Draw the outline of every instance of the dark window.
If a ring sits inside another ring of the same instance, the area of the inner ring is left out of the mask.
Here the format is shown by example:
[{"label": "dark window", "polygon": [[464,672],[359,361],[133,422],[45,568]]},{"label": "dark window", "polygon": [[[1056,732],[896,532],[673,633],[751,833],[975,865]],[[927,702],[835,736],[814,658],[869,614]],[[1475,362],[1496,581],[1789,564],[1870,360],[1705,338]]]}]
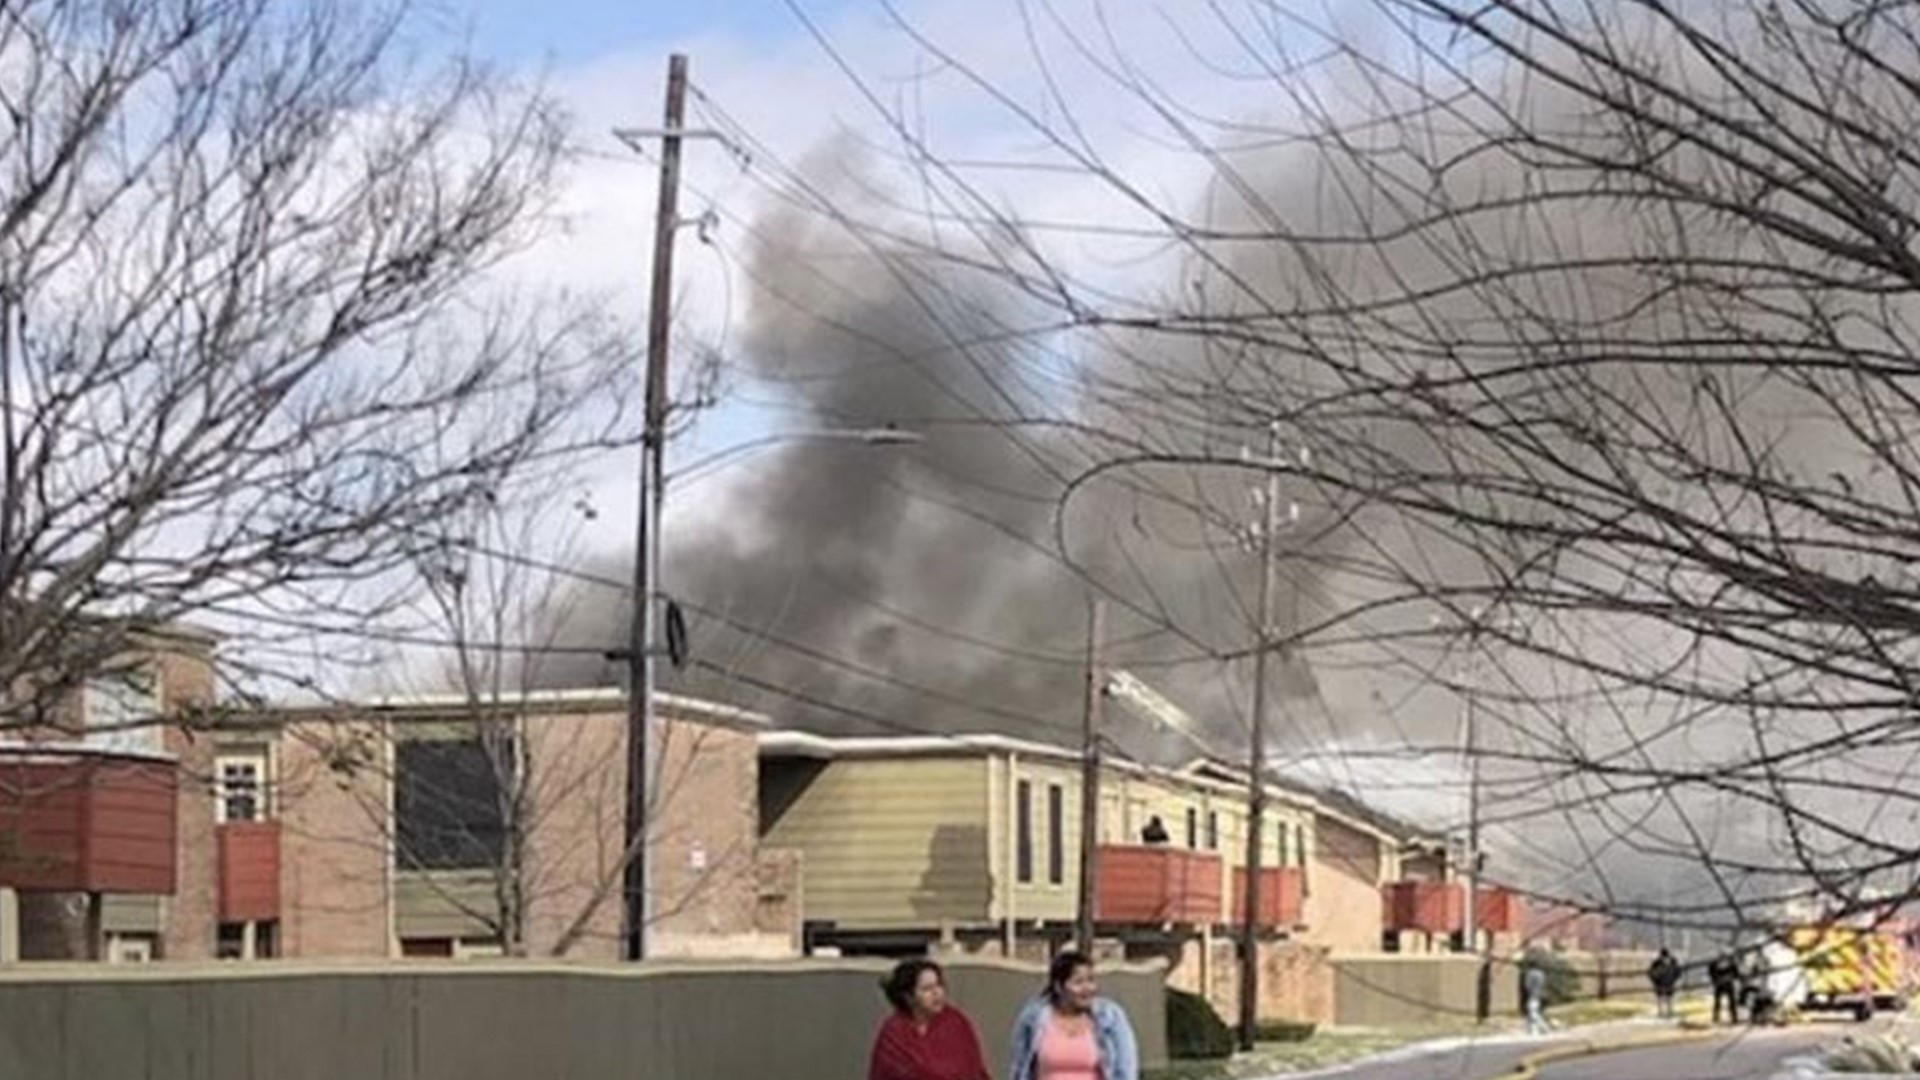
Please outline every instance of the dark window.
[{"label": "dark window", "polygon": [[1209,850],[1217,851],[1220,845],[1219,826],[1219,820],[1217,811],[1208,810],[1206,824],[1207,841],[1206,845]]},{"label": "dark window", "polygon": [[1034,866],[1032,794],[1030,781],[1022,780],[1017,783],[1016,796],[1017,823],[1016,828],[1016,869],[1018,883],[1029,883],[1033,882]]},{"label": "dark window", "polygon": [[1185,823],[1186,827],[1186,845],[1190,850],[1199,848],[1198,835],[1198,813],[1196,809],[1189,807],[1186,811]]},{"label": "dark window", "polygon": [[1060,784],[1049,784],[1048,789],[1048,882],[1053,885],[1064,884],[1065,864],[1064,839],[1064,791]]},{"label": "dark window", "polygon": [[1275,829],[1277,844],[1277,857],[1276,866],[1286,867],[1291,865],[1290,860],[1289,826],[1283,822],[1276,825]]},{"label": "dark window", "polygon": [[410,869],[470,869],[497,866],[503,856],[506,821],[502,803],[503,781],[511,778],[512,762],[509,752],[491,753],[482,740],[415,740],[400,741],[396,748],[395,809],[396,865]]}]

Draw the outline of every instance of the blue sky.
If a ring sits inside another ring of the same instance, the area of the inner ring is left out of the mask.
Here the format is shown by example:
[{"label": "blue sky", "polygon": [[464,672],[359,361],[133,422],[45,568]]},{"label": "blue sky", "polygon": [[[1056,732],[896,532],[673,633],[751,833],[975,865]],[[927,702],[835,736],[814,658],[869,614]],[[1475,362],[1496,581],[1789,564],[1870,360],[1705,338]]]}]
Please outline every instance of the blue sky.
[{"label": "blue sky", "polygon": [[[542,3],[531,0],[471,0],[456,14],[450,9],[442,17],[472,26],[475,50],[488,57],[517,65],[550,62],[565,67],[651,44],[662,44],[697,37],[724,37],[743,42],[765,42],[787,38],[799,28],[783,0],[697,0],[674,3],[657,0],[563,0]],[[809,0],[806,10],[817,15],[829,14],[858,0]]]}]

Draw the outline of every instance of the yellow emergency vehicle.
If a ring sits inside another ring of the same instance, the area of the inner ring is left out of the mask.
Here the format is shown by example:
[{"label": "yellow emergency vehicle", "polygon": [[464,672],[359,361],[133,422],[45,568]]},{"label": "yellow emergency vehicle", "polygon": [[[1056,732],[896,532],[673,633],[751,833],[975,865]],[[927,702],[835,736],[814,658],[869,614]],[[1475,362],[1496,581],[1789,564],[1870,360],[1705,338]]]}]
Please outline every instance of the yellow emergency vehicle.
[{"label": "yellow emergency vehicle", "polygon": [[1792,927],[1785,932],[1785,942],[1792,950],[1799,976],[1791,1004],[1804,1011],[1848,1011],[1864,1021],[1877,1010],[1897,1011],[1905,1008],[1907,967],[1903,935],[1889,929],[1827,924]]}]

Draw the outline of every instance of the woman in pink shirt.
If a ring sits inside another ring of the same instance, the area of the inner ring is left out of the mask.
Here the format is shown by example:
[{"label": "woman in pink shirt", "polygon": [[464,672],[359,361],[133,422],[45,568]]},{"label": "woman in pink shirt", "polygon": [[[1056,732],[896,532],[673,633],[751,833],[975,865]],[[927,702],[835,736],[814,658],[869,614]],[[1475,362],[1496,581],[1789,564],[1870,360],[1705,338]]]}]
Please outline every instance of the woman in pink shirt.
[{"label": "woman in pink shirt", "polygon": [[1010,1080],[1139,1080],[1138,1053],[1134,1034],[1124,1010],[1117,1003],[1098,995],[1092,961],[1078,952],[1064,952],[1051,963],[1047,990],[1028,1004],[1016,1022]]}]

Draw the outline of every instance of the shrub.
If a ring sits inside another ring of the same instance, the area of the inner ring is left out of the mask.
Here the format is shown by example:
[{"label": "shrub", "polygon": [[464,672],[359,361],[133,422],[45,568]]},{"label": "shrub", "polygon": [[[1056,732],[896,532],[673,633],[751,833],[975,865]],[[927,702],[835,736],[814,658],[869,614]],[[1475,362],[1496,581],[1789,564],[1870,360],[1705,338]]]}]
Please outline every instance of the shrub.
[{"label": "shrub", "polygon": [[[1567,958],[1557,953],[1540,949],[1528,949],[1522,963],[1540,966],[1546,973],[1546,982],[1544,1003],[1548,1006],[1564,1005],[1577,1000],[1579,996],[1579,978]],[[1519,974],[1524,978],[1524,966]]]},{"label": "shrub", "polygon": [[1166,992],[1166,1023],[1170,1057],[1177,1060],[1215,1060],[1230,1057],[1234,1050],[1233,1034],[1206,999],[1198,995],[1169,988]]},{"label": "shrub", "polygon": [[1314,1023],[1297,1021],[1271,1021],[1260,1024],[1256,1029],[1256,1041],[1264,1043],[1283,1043],[1304,1042],[1312,1037],[1318,1027]]}]

